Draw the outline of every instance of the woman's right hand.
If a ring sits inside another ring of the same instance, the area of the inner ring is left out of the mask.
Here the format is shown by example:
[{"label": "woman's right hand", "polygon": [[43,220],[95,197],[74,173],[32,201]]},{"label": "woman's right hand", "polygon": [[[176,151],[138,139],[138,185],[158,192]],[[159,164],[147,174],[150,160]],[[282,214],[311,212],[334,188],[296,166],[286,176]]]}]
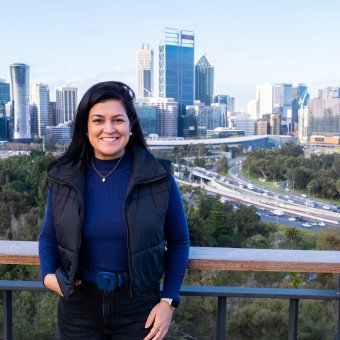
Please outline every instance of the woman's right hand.
[{"label": "woman's right hand", "polygon": [[59,295],[63,297],[63,295],[61,291],[60,287],[55,274],[47,274],[44,279],[44,285],[49,289],[55,292]]}]

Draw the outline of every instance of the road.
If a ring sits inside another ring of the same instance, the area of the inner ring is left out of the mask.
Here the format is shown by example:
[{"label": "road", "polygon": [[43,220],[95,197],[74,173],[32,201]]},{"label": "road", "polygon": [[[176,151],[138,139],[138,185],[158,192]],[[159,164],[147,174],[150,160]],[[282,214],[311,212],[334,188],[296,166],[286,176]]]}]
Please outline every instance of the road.
[{"label": "road", "polygon": [[[193,184],[192,181],[198,186],[204,187],[208,191],[221,195],[224,201],[234,202],[241,202],[248,205],[252,205],[256,207],[262,220],[273,223],[276,223],[297,228],[309,228],[315,231],[320,231],[326,228],[332,228],[337,227],[340,219],[340,210],[335,212],[328,209],[322,209],[305,205],[307,199],[298,195],[291,193],[279,193],[257,185],[246,180],[238,175],[239,165],[233,167],[234,173],[231,174],[232,178],[224,177],[202,168],[189,168],[191,181],[186,184]],[[284,216],[273,216],[273,210],[277,210]]]}]

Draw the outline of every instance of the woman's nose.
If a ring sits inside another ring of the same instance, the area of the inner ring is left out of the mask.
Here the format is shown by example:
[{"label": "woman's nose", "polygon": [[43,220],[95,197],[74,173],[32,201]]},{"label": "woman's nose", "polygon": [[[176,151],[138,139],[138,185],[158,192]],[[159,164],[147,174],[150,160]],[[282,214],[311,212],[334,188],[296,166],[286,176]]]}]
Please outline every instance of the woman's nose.
[{"label": "woman's nose", "polygon": [[107,122],[106,124],[105,122],[104,131],[107,132],[114,132],[116,130],[115,127],[114,123],[112,122]]}]

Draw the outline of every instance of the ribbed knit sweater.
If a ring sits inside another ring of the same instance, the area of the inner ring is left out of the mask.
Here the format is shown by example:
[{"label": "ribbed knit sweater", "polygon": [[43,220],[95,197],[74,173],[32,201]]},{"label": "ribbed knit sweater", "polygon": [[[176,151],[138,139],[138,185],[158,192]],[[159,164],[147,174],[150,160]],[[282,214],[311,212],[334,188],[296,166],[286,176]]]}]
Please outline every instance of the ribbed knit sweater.
[{"label": "ribbed knit sweater", "polygon": [[[104,183],[91,164],[86,168],[86,205],[85,218],[82,230],[82,243],[80,255],[80,268],[95,271],[128,271],[127,231],[124,219],[124,208],[126,191],[132,174],[132,162],[127,152],[112,174],[108,176]],[[165,221],[165,238],[167,242],[168,254],[166,258],[164,283],[162,296],[178,300],[180,287],[184,276],[188,257],[189,236],[187,224],[180,193],[173,177],[172,177],[169,203]],[[39,250],[41,265],[42,279],[49,273],[54,273],[59,266],[58,251],[53,220],[52,201],[52,195],[48,191],[47,209],[40,235]],[[118,160],[101,160],[93,158],[93,165],[101,175],[106,176],[117,164]]]}]

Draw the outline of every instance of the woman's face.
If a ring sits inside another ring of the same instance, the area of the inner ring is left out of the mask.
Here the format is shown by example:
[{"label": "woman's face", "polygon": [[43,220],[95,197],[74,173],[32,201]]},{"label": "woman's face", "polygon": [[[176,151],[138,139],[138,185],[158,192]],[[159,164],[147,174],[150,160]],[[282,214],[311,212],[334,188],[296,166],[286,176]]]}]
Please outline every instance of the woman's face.
[{"label": "woman's face", "polygon": [[124,107],[121,101],[112,99],[94,105],[89,112],[88,123],[88,137],[90,143],[94,149],[94,154],[97,159],[108,160],[118,158],[124,154],[126,145],[128,144],[131,129],[128,117]]}]

